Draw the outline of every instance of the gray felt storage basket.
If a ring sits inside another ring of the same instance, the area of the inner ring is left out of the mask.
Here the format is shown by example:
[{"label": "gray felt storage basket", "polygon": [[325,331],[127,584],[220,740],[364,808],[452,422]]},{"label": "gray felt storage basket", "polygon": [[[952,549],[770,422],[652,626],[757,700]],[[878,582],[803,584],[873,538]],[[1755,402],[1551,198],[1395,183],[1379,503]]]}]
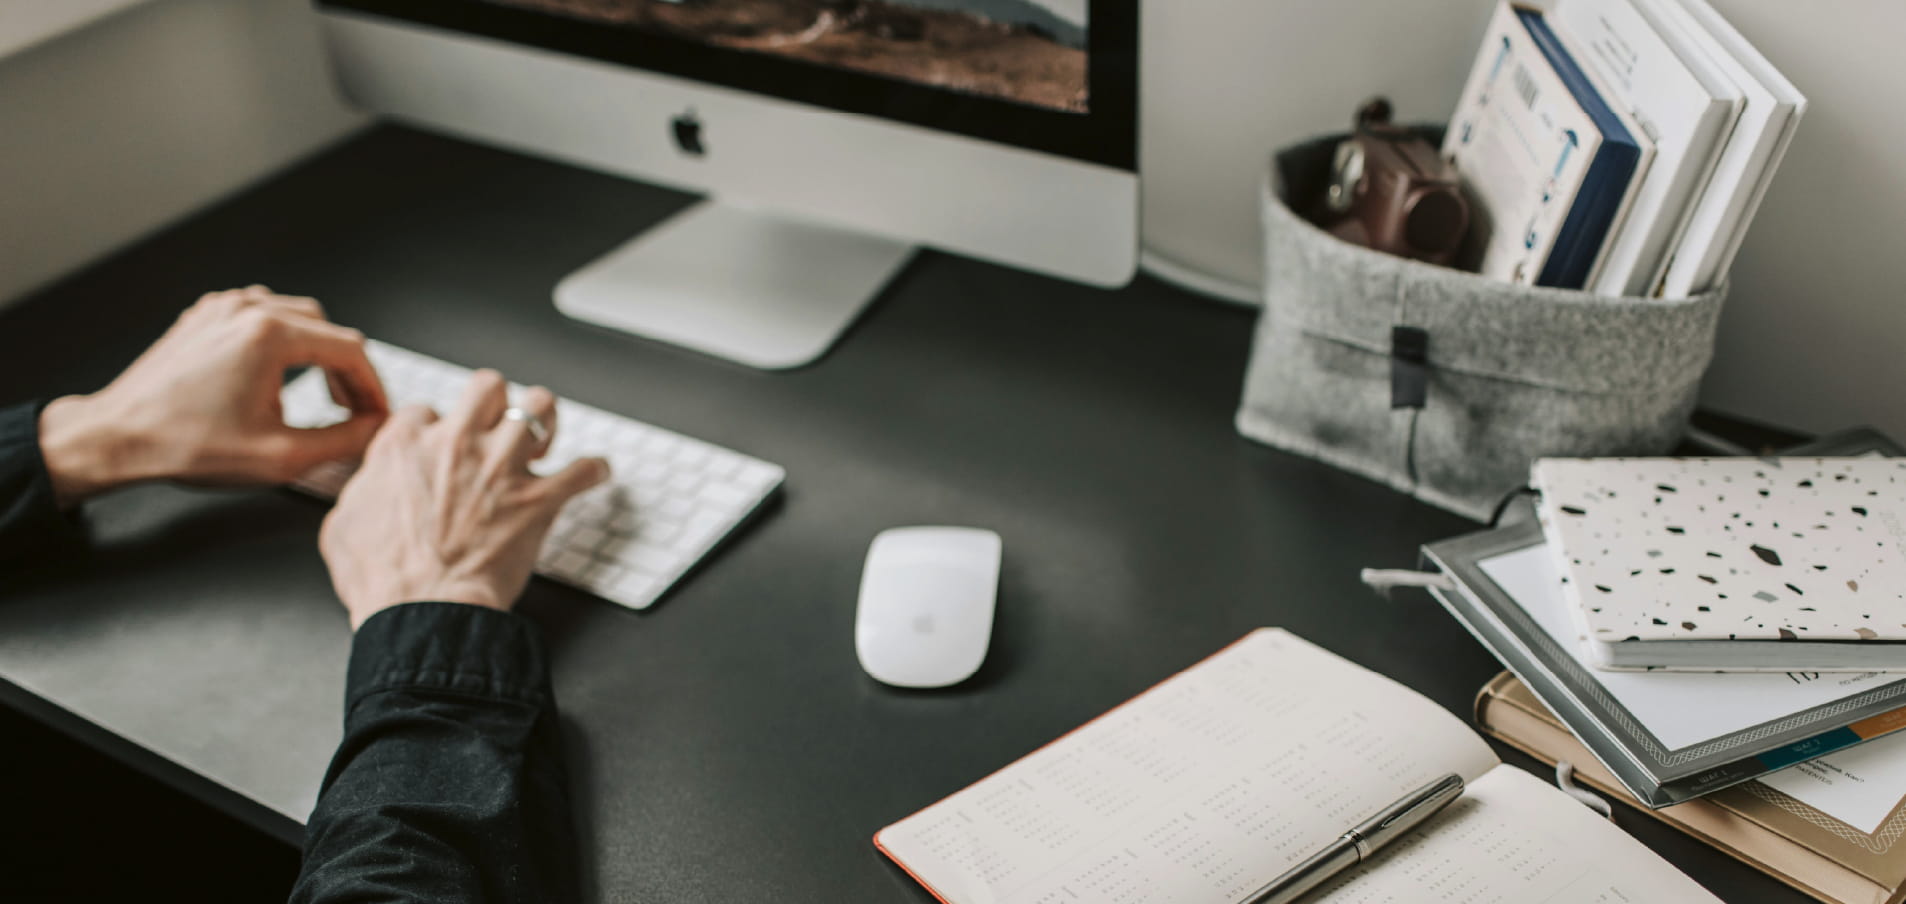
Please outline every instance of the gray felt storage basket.
[{"label": "gray felt storage basket", "polygon": [[[1265,251],[1265,301],[1236,425],[1245,436],[1356,472],[1480,521],[1504,494],[1526,483],[1532,459],[1543,457],[1668,454],[1680,442],[1710,358],[1725,288],[1690,299],[1610,298],[1574,291],[1524,287],[1380,253],[1341,241],[1292,211],[1311,209],[1325,185],[1338,135],[1299,144],[1276,155],[1262,198]],[[1425,388],[1420,407],[1393,408],[1392,380]]]}]

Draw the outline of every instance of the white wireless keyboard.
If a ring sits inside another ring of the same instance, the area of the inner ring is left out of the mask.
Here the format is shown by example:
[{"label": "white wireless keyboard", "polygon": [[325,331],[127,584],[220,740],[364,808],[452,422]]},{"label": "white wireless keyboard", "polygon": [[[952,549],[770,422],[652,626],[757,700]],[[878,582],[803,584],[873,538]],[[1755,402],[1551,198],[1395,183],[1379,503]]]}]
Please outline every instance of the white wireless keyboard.
[{"label": "white wireless keyboard", "polygon": [[[785,479],[781,467],[711,444],[564,399],[558,399],[555,437],[547,456],[532,466],[539,473],[552,473],[577,457],[602,456],[612,464],[612,481],[575,498],[559,515],[537,562],[537,573],[632,608],[647,608],[744,521]],[[460,396],[471,370],[372,340],[367,344],[369,357],[381,377],[392,408],[421,403],[446,412]],[[332,401],[323,373],[314,369],[291,381],[282,392],[286,423],[298,427],[318,427],[342,421],[348,413]],[[335,499],[356,464],[341,462],[322,465],[293,485],[321,498]]]}]

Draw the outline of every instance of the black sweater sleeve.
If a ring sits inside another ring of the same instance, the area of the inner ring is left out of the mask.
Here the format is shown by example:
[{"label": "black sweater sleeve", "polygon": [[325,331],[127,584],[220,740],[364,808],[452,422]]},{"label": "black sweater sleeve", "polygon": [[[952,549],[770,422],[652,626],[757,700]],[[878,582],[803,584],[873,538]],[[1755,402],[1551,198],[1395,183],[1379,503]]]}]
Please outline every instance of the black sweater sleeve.
[{"label": "black sweater sleeve", "polygon": [[[421,602],[395,607],[368,619],[354,638],[347,683],[344,738],[324,779],[322,793],[306,828],[305,855],[293,902],[570,902],[578,899],[573,836],[547,664],[533,626],[523,617],[474,606]],[[0,408],[0,567],[72,558],[84,548],[80,522],[58,507],[38,441],[39,403]]]},{"label": "black sweater sleeve", "polygon": [[76,518],[58,508],[39,443],[38,421],[41,404],[29,403],[0,409],[0,566],[70,557],[82,548],[83,533]]},{"label": "black sweater sleeve", "polygon": [[306,829],[303,867],[292,895],[292,902],[566,902],[577,899],[573,830],[561,760],[557,720],[544,653],[532,625],[521,616],[469,605],[422,603],[393,607],[366,620],[354,639],[347,681],[345,733]]}]

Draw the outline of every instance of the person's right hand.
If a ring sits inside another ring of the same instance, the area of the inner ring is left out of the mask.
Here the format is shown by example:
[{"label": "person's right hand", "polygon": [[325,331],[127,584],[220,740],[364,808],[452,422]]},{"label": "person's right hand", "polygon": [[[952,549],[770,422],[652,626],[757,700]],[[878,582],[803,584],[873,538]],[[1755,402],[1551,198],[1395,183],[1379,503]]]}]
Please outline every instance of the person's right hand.
[{"label": "person's right hand", "polygon": [[[371,443],[362,465],[343,489],[320,534],[320,549],[354,630],[377,611],[410,602],[452,602],[509,610],[524,589],[543,541],[559,510],[573,497],[607,479],[610,469],[601,458],[579,459],[548,478],[535,476],[527,466],[547,452],[522,422],[503,418],[509,404],[505,382],[495,371],[475,373],[454,411],[441,420],[430,408],[410,407],[395,412]],[[555,434],[555,399],[546,389],[532,388],[523,394],[520,407]]]}]

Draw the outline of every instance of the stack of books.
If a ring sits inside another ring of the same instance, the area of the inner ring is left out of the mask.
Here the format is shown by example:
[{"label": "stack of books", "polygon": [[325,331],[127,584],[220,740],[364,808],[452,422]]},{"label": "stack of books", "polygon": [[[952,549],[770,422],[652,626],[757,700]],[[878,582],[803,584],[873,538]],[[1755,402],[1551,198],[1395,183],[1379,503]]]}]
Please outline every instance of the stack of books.
[{"label": "stack of books", "polygon": [[[1906,760],[1900,743],[1883,742],[1810,762],[1682,804],[1642,811],[1807,894],[1829,904],[1899,904],[1906,890]],[[1504,673],[1486,685],[1476,700],[1476,722],[1484,732],[1551,764],[1570,762],[1579,781],[1631,805],[1637,803],[1553,713],[1514,674]]]},{"label": "stack of books", "polygon": [[1703,0],[1556,0],[1546,12],[1502,2],[1490,23],[1445,140],[1443,153],[1455,163],[1471,196],[1474,224],[1463,266],[1519,284],[1587,290],[1606,295],[1681,297],[1708,291],[1721,284],[1806,107],[1806,98]]},{"label": "stack of books", "polygon": [[1906,461],[1898,444],[1868,430],[1826,440],[1786,458],[1548,460],[1533,468],[1539,499],[1535,521],[1425,546],[1425,556],[1449,579],[1430,591],[1515,674],[1490,683],[1478,699],[1478,721],[1487,732],[1551,762],[1569,761],[1592,783],[1823,900],[1893,902],[1906,896],[1906,647]]}]

